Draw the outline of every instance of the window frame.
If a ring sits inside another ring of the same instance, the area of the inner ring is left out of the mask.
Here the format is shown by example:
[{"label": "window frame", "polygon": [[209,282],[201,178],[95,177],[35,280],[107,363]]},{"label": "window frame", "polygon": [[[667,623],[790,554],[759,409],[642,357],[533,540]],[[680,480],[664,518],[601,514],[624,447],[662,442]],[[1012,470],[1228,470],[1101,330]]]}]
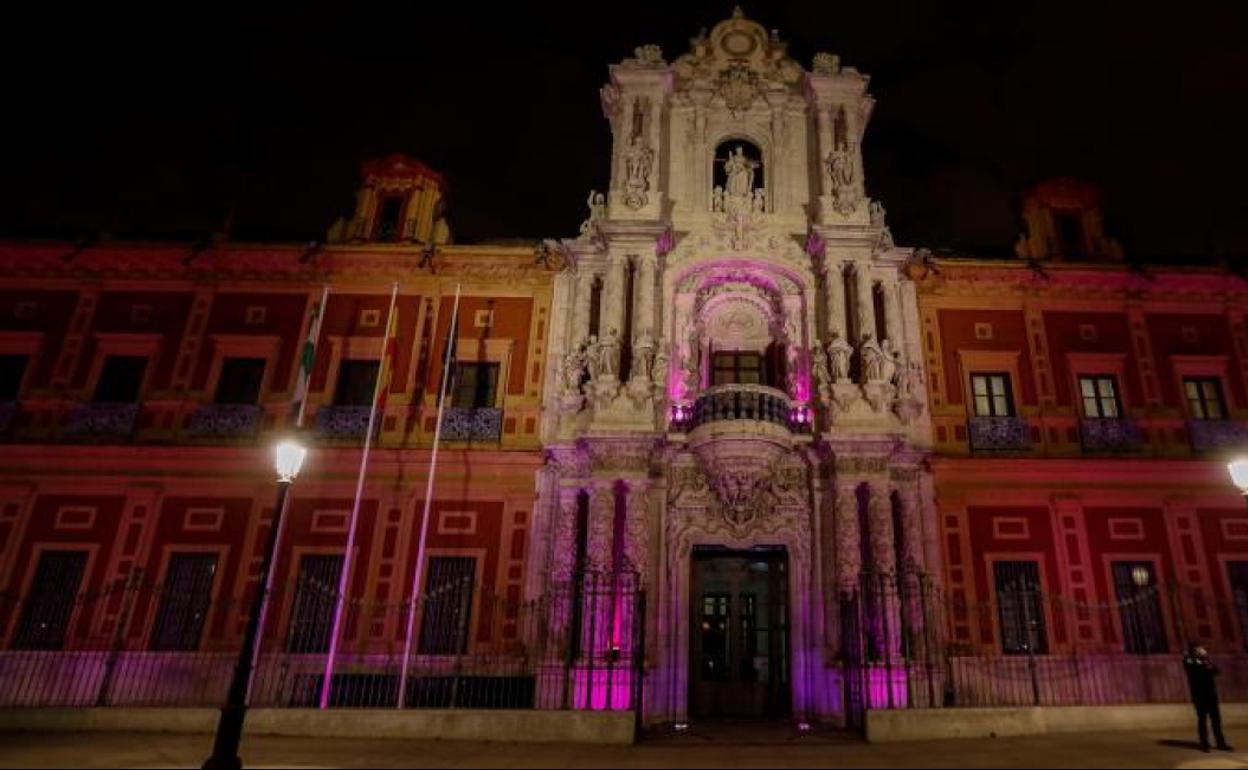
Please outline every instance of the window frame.
[{"label": "window frame", "polygon": [[[467,655],[472,645],[476,614],[476,607],[481,587],[481,577],[478,573],[481,561],[476,555],[448,553],[429,556],[423,580],[423,595],[425,599],[422,607],[417,648],[417,655],[438,656]],[[453,622],[456,615],[461,614],[456,640],[443,639],[430,636],[429,620],[438,618],[444,612]],[[445,605],[440,603],[443,596],[442,588],[434,586],[434,579],[444,581],[443,585],[449,585],[456,580],[466,580],[468,584],[468,594],[466,599],[460,591],[454,591]],[[440,568],[444,568],[454,573],[441,574]]]},{"label": "window frame", "polygon": [[[451,395],[451,408],[469,410],[497,408],[503,367],[501,362],[493,361],[472,361],[456,360],[455,365],[455,375]],[[464,374],[467,370],[474,372],[474,379],[471,403],[466,403],[460,400],[464,393]],[[479,378],[482,371],[491,372],[492,382],[488,376],[484,385]]]},{"label": "window frame", "polygon": [[[1114,601],[1117,605],[1116,619],[1124,654],[1146,656],[1169,654],[1170,649],[1170,635],[1168,627],[1168,619],[1160,588],[1160,571],[1158,563],[1149,557],[1134,557],[1124,555],[1110,558],[1108,562],[1109,584],[1113,590]],[[1144,603],[1140,599],[1152,597],[1152,620],[1154,624],[1155,638],[1151,647],[1140,646],[1141,637],[1132,633],[1132,628],[1137,625],[1138,617],[1129,619],[1126,611],[1129,606],[1138,606]],[[1151,581],[1149,586],[1137,587],[1131,579],[1131,572],[1138,567],[1143,567],[1149,570]],[[1123,588],[1128,589],[1125,596]]]},{"label": "window frame", "polygon": [[[154,652],[195,652],[200,649],[215,602],[218,578],[220,574],[221,554],[214,550],[201,550],[181,549],[168,552],[163,572],[162,592],[153,615],[153,624],[148,635],[148,650]],[[194,595],[188,603],[191,608],[201,607],[201,616],[188,625],[184,622],[175,635],[171,630],[177,619],[174,608],[166,603],[170,600],[175,566],[182,560],[212,562],[207,576],[198,575],[186,593]]]},{"label": "window frame", "polygon": [[29,353],[21,352],[5,352],[0,349],[0,372],[13,372],[13,366],[9,365],[8,361],[14,359],[21,359],[21,370],[17,377],[11,381],[12,387],[12,394],[8,396],[0,385],[0,403],[18,402],[22,399],[26,383],[30,375],[33,357]]},{"label": "window frame", "polygon": [[[265,387],[269,372],[269,361],[266,357],[246,356],[226,356],[222,358],[213,395],[213,404],[221,406],[253,406],[261,404],[265,394]],[[223,390],[227,384],[232,362],[237,363],[245,363],[259,366],[259,374],[254,383],[254,397],[250,399],[223,398]]]},{"label": "window frame", "polygon": [[[766,354],[747,350],[745,351],[715,351],[711,357],[711,381],[712,387],[735,385],[768,386]],[[755,373],[757,381],[753,382],[742,381],[741,373]],[[730,378],[726,381],[721,381],[720,373],[727,373]],[[720,362],[731,359],[731,363],[726,365]],[[743,365],[749,362],[757,366]]]},{"label": "window frame", "polygon": [[[90,550],[79,548],[49,548],[40,549],[31,557],[29,577],[23,595],[23,607],[16,617],[7,648],[14,651],[65,651],[71,638],[72,630],[77,623],[80,607],[77,598],[82,594],[84,583],[91,572],[93,555]],[[38,622],[33,601],[36,591],[48,585],[49,580],[40,579],[46,558],[72,556],[78,563],[78,577],[76,585],[65,601],[60,601],[59,621],[61,625],[54,644],[45,640],[32,626]]]},{"label": "window frame", "polygon": [[[378,378],[381,373],[381,360],[362,358],[343,358],[338,363],[338,369],[334,385],[332,405],[336,407],[363,407],[372,405],[376,391]],[[359,383],[354,383],[348,378],[344,376],[348,369],[353,367],[366,368],[371,368],[373,372],[369,386],[365,389],[367,393],[361,393],[359,402],[354,399],[348,401],[343,399],[346,389],[355,387]],[[362,398],[367,394],[367,399]]]},{"label": "window frame", "polygon": [[[991,560],[991,584],[997,604],[996,620],[998,633],[998,646],[1004,656],[1036,654],[1044,655],[1050,652],[1049,624],[1044,601],[1044,573],[1042,561],[1038,558],[1027,558],[1023,553],[1006,558]],[[1029,569],[1032,573],[1027,582],[1031,584],[1031,590],[1020,590],[1009,585],[1007,579],[1021,580],[1021,575]],[[1025,641],[1010,647],[1009,640],[1026,636]],[[1016,623],[1025,624],[1030,617],[1034,632]],[[1003,574],[1006,568],[1012,568],[1016,575]]]},{"label": "window frame", "polygon": [[[1198,422],[1216,422],[1230,419],[1229,410],[1223,378],[1215,375],[1193,375],[1181,375],[1182,395],[1189,418]],[[1218,416],[1209,416],[1209,407],[1211,403],[1217,404]],[[1210,401],[1210,394],[1205,386],[1212,386],[1214,399]],[[1197,386],[1197,393],[1194,398],[1190,390],[1192,386]]]},{"label": "window frame", "polygon": [[[293,558],[293,583],[295,587],[283,641],[284,652],[295,654],[324,654],[328,652],[333,628],[337,589],[345,563],[344,553],[310,551],[296,554],[297,558]],[[336,561],[336,568],[321,570],[327,574],[317,575],[307,574],[312,571],[306,568],[314,559],[324,566]],[[305,584],[314,580],[321,582],[319,589],[309,589]],[[309,600],[309,590],[325,590],[329,591],[318,596],[312,595]]]},{"label": "window frame", "polygon": [[[1085,419],[1122,419],[1124,412],[1118,376],[1113,374],[1103,373],[1089,373],[1077,375],[1078,391],[1082,412]],[[1089,396],[1085,391],[1085,384],[1092,384],[1093,395]],[[1101,387],[1107,383],[1111,392],[1107,396]],[[1112,409],[1112,414],[1106,414],[1107,403]],[[1094,406],[1094,410],[1090,410],[1088,406]]]},{"label": "window frame", "polygon": [[[1013,384],[1010,372],[998,371],[976,371],[969,374],[970,388],[969,393],[973,416],[985,418],[1012,418],[1018,416],[1013,390]],[[986,399],[989,407],[987,414],[980,409],[980,398]],[[986,385],[986,393],[980,394],[978,385],[981,381]],[[998,411],[998,399],[1004,403],[1004,413]],[[994,382],[1000,385],[1000,393],[993,386]]]},{"label": "window frame", "polygon": [[[141,404],[146,394],[147,384],[151,375],[152,361],[150,356],[125,353],[111,353],[105,355],[101,362],[99,371],[92,389],[90,401],[97,404]],[[137,380],[133,383],[134,391],[133,397],[125,398],[105,398],[101,391],[107,385],[111,388],[114,384],[106,382],[110,363],[119,361],[143,362]]]}]

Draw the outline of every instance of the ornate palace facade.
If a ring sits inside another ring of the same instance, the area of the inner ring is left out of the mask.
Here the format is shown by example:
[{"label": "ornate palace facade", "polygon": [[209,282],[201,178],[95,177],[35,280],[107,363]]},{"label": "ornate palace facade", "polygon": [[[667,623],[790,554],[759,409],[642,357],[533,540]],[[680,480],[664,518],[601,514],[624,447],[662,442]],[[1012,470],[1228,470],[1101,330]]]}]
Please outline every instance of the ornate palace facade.
[{"label": "ornate palace facade", "polygon": [[[297,669],[324,652],[335,596],[301,592],[340,579],[361,446],[386,337],[390,286],[398,284],[393,360],[364,491],[343,639],[346,659],[342,705],[393,705],[405,613],[415,591],[422,676],[410,697],[429,704],[637,709],[648,724],[758,715],[856,725],[867,708],[1112,702],[1175,697],[1172,653],[1191,637],[1211,644],[1233,667],[1248,638],[1248,521],[1219,461],[1248,440],[1248,292],[1241,277],[1216,269],[1130,270],[1102,225],[1096,192],[1070,180],[1046,183],[1027,193],[1017,260],[942,258],[894,243],[882,203],[871,198],[862,152],[874,105],[867,76],[823,52],[805,69],[777,36],[737,11],[670,62],[652,45],[613,67],[600,99],[614,140],[605,192],[592,192],[580,236],[523,247],[449,245],[438,174],[402,156],[367,163],[355,213],[332,227],[327,244],[0,244],[0,643],[11,653],[110,649],[86,699],[0,691],[0,702],[201,704],[198,694],[118,698],[111,671],[152,652],[225,656],[237,647],[243,619],[229,600],[254,592],[260,544],[272,518],[269,443],[294,426],[302,342],[319,323],[306,406],[314,450],[294,493],[276,576],[297,590],[276,592],[267,633],[280,665]],[[414,577],[441,371],[451,337],[455,372],[431,508],[428,574]],[[307,704],[297,682],[319,687],[312,667],[288,684],[273,664],[258,698],[277,705]],[[145,601],[91,599],[145,579],[165,588]],[[449,328],[455,285],[465,294],[456,329]],[[163,657],[152,680],[176,680]]]}]

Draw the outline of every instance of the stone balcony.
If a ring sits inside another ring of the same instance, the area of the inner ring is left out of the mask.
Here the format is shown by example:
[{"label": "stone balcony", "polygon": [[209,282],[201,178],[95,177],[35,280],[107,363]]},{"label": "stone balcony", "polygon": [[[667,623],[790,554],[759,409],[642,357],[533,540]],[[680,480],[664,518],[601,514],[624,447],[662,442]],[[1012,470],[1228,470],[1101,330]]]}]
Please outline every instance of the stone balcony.
[{"label": "stone balcony", "polygon": [[471,409],[447,408],[444,415],[441,438],[445,441],[472,442],[498,442],[502,440],[503,410],[494,408],[475,408]]},{"label": "stone balcony", "polygon": [[1140,451],[1144,446],[1143,434],[1138,424],[1134,420],[1123,418],[1118,419],[1083,419],[1080,424],[1080,430],[1084,451],[1092,453],[1119,453],[1126,454]]},{"label": "stone balcony", "polygon": [[1201,454],[1248,449],[1248,425],[1230,420],[1203,420],[1199,421],[1189,421],[1187,425],[1193,451]]},{"label": "stone balcony", "polygon": [[1030,425],[1026,419],[1014,416],[1006,417],[987,417],[975,416],[968,419],[968,426],[971,448],[975,452],[1015,452],[1031,450],[1032,445],[1031,430]]},{"label": "stone balcony", "polygon": [[263,423],[263,409],[260,405],[237,404],[206,404],[197,408],[188,419],[186,430],[188,437],[198,439],[249,439],[257,436]]},{"label": "stone balcony", "polygon": [[141,406],[136,403],[86,403],[79,406],[71,412],[62,430],[63,434],[70,437],[119,438],[131,438],[135,431]]},{"label": "stone balcony", "polygon": [[709,389],[701,394],[695,402],[690,412],[680,425],[687,433],[712,424],[745,421],[764,424],[782,428],[787,432],[803,432],[794,419],[792,402],[784,392],[770,387],[747,385],[726,385]]}]

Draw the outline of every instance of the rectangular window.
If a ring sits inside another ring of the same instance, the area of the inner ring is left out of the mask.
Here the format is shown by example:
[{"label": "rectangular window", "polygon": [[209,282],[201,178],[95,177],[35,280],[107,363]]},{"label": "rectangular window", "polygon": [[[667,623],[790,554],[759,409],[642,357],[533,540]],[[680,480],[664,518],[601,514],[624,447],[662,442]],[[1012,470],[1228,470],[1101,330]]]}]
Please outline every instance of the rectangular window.
[{"label": "rectangular window", "polygon": [[733,675],[730,666],[731,647],[730,618],[730,594],[709,593],[703,595],[700,617],[700,650],[701,682],[719,682],[730,681]]},{"label": "rectangular window", "polygon": [[160,652],[189,652],[198,650],[206,620],[210,609],[217,558],[216,554],[175,553],[171,557],[163,586],[160,590],[160,601],[150,642],[150,650]]},{"label": "rectangular window", "polygon": [[334,402],[335,406],[372,406],[380,365],[378,361],[366,360],[346,360],[341,363]]},{"label": "rectangular window", "polygon": [[429,560],[425,589],[424,607],[418,649],[421,655],[450,655],[466,653],[468,649],[470,624],[475,583],[476,560],[471,557],[434,557]]},{"label": "rectangular window", "polygon": [[457,363],[452,403],[452,408],[465,409],[494,408],[496,403],[500,366],[496,363]]},{"label": "rectangular window", "polygon": [[1014,417],[1014,404],[1010,378],[1008,374],[1001,373],[973,374],[971,378],[976,417]]},{"label": "rectangular window", "polygon": [[263,380],[267,363],[265,359],[251,358],[228,358],[223,361],[215,399],[215,403],[223,405],[254,405],[259,402]]},{"label": "rectangular window", "polygon": [[764,365],[763,358],[760,354],[751,352],[716,352],[713,358],[713,375],[712,384],[715,386],[737,384],[748,385],[764,385]]},{"label": "rectangular window", "polygon": [[1248,561],[1227,562],[1228,576],[1233,600],[1245,651],[1248,651]]},{"label": "rectangular window", "polygon": [[376,229],[376,241],[393,241],[400,239],[401,218],[404,205],[404,196],[392,196],[383,197],[378,207],[378,215]]},{"label": "rectangular window", "polygon": [[1062,256],[1073,257],[1085,256],[1083,222],[1079,211],[1054,211],[1053,214]]},{"label": "rectangular window", "polygon": [[19,400],[22,385],[28,363],[28,357],[24,355],[1,355],[0,360],[0,402],[13,402]]},{"label": "rectangular window", "polygon": [[140,398],[147,366],[147,358],[140,356],[109,356],[105,359],[96,388],[94,398],[95,403],[136,403]]},{"label": "rectangular window", "polygon": [[30,590],[24,605],[12,646],[16,650],[63,650],[85,571],[88,553],[80,551],[46,551],[41,554]]},{"label": "rectangular window", "polygon": [[1185,393],[1191,418],[1198,421],[1226,419],[1226,410],[1221,383],[1218,378],[1184,378]]},{"label": "rectangular window", "polygon": [[287,652],[303,654],[319,654],[328,652],[332,630],[338,584],[344,561],[343,555],[310,555],[301,557],[296,587],[295,602],[288,633]]},{"label": "rectangular window", "polygon": [[1033,654],[1048,654],[1043,596],[1038,564],[1033,561],[1002,561],[994,563],[994,574],[998,603],[1002,651],[1006,655]]},{"label": "rectangular window", "polygon": [[1121,404],[1119,399],[1116,378],[1112,376],[1083,376],[1079,379],[1084,415],[1087,419],[1118,419],[1121,415]]},{"label": "rectangular window", "polygon": [[1116,599],[1122,624],[1124,651],[1129,654],[1149,655],[1166,653],[1168,648],[1160,600],[1160,589],[1157,582],[1154,565],[1150,562],[1113,562],[1112,567]]}]

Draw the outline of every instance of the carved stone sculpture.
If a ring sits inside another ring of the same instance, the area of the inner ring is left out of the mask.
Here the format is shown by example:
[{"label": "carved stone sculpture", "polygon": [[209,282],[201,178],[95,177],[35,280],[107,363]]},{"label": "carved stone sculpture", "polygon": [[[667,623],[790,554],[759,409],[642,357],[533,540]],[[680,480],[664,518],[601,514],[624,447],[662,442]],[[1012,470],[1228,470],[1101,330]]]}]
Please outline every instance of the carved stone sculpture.
[{"label": "carved stone sculpture", "polygon": [[753,194],[755,170],[760,164],[745,156],[741,146],[737,146],[725,161],[724,167],[727,178],[726,195],[731,198],[750,198]]},{"label": "carved stone sculpture", "polygon": [[864,383],[879,383],[884,382],[885,366],[885,356],[883,350],[874,340],[873,336],[869,333],[864,335],[860,350],[862,361]]},{"label": "carved stone sculpture", "polygon": [[589,209],[589,217],[580,225],[580,235],[584,237],[592,235],[593,230],[595,225],[603,221],[606,215],[606,200],[605,195],[594,190],[591,190],[587,200],[587,206]]},{"label": "carved stone sculpture", "polygon": [[833,381],[831,373],[828,355],[822,343],[816,340],[812,353],[813,359],[812,365],[819,394],[824,401],[830,400]]},{"label": "carved stone sculpture", "polygon": [[832,150],[826,160],[827,170],[830,177],[832,198],[835,210],[844,216],[856,211],[858,203],[855,185],[854,152],[853,144],[846,144]]},{"label": "carved stone sculpture", "polygon": [[598,342],[597,350],[598,368],[597,367],[598,377],[602,379],[618,379],[620,367],[621,345],[618,330],[612,329]]},{"label": "carved stone sculpture", "polygon": [[652,378],[652,369],[654,362],[656,344],[654,339],[646,330],[634,342],[633,370],[632,375],[633,379],[649,382]]},{"label": "carved stone sculpture", "polygon": [[853,349],[843,338],[837,334],[828,346],[830,382],[835,383],[847,382],[850,378],[850,368]]},{"label": "carved stone sculpture", "polygon": [[635,210],[642,208],[649,202],[650,177],[652,172],[654,153],[640,135],[633,135],[625,154],[625,178],[624,201],[627,206]]}]

